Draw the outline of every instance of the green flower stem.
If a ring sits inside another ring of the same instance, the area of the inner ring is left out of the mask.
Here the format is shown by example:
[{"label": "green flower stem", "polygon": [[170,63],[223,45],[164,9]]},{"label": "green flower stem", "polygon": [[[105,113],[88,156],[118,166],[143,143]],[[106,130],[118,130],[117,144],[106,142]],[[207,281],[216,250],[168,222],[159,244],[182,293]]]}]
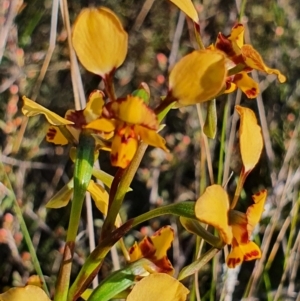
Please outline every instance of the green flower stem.
[{"label": "green flower stem", "polygon": [[221,134],[220,145],[219,158],[218,165],[218,169],[217,184],[221,185],[222,183],[222,178],[224,167],[224,162],[225,146],[226,132],[228,116],[229,108],[229,99],[227,100],[225,104],[223,116],[222,129]]},{"label": "green flower stem", "polygon": [[81,295],[88,287],[91,283],[98,272],[102,264],[105,257],[110,250],[113,245],[129,231],[132,227],[132,220],[129,220],[119,228],[115,230],[107,237],[101,241],[98,245],[88,257],[76,278],[69,291],[68,301],[74,301],[78,299]]},{"label": "green flower stem", "polygon": [[164,99],[154,110],[155,114],[158,115],[164,110],[168,107],[171,106],[172,103],[176,102],[176,100],[172,95],[170,92]]},{"label": "green flower stem", "polygon": [[134,176],[139,166],[148,145],[142,142],[141,142],[135,155],[129,166],[125,171],[121,179],[117,190],[113,200],[109,205],[110,206],[108,212],[107,216],[105,220],[102,228],[101,239],[103,239],[108,236],[109,236],[114,226],[115,221],[121,207],[124,198],[126,194]]},{"label": "green flower stem", "polygon": [[93,137],[83,132],[80,136],[79,140],[79,144],[77,150],[77,157],[75,162],[74,175],[74,195],[72,203],[71,212],[67,236],[67,241],[75,241],[77,234],[79,224],[80,220],[82,207],[84,202],[85,196],[86,191],[91,179],[94,162],[95,142]]},{"label": "green flower stem", "polygon": [[237,65],[232,68],[228,70],[227,76],[231,76],[239,73],[244,70],[246,66],[243,64],[239,64]]},{"label": "green flower stem", "polygon": [[160,207],[145,213],[137,217],[133,218],[132,227],[133,227],[141,223],[156,217],[163,215],[169,214],[177,216],[181,216],[192,219],[196,219],[194,211],[195,203],[196,202],[186,201],[188,202],[184,202],[172,204]]},{"label": "green flower stem", "polygon": [[192,275],[199,271],[202,267],[210,261],[210,260],[221,250],[216,248],[212,248],[210,249],[198,259],[191,264],[183,268],[180,272],[178,276],[178,280],[180,281],[187,277]]},{"label": "green flower stem", "polygon": [[72,202],[71,210],[68,229],[66,243],[58,279],[54,301],[63,301],[67,300],[73,256],[75,247],[75,242],[79,226],[82,208],[85,198],[85,194],[91,178],[94,161],[95,141],[93,137],[84,132],[82,132],[79,139],[79,144],[77,148],[77,154],[74,171],[74,196]]}]

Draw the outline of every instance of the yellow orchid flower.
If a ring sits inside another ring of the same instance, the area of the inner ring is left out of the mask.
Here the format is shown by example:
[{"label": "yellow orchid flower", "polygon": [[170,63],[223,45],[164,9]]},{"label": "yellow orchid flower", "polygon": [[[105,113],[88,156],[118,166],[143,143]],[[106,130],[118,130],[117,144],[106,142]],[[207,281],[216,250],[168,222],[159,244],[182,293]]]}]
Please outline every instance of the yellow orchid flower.
[{"label": "yellow orchid flower", "polygon": [[127,297],[126,301],[141,301],[139,300],[148,301],[186,301],[189,290],[181,283],[176,279],[166,274],[157,273],[153,273],[139,281],[133,288]]},{"label": "yellow orchid flower", "polygon": [[[110,120],[114,120],[115,126],[115,133],[112,139],[111,154],[111,162],[113,166],[117,166],[125,169],[131,161],[137,149],[139,140],[141,140],[150,145],[161,148],[166,151],[165,141],[161,136],[156,133],[159,128],[159,124],[156,116],[152,109],[146,105],[144,101],[140,97],[129,95],[125,98],[107,103],[103,109],[103,116]],[[85,128],[97,131],[101,131],[105,130],[104,123],[103,124],[99,118],[86,125]]]},{"label": "yellow orchid flower", "polygon": [[177,101],[178,105],[185,106],[203,102],[213,99],[216,96],[224,89],[227,72],[225,64],[225,55],[221,52],[207,49],[205,50],[201,50],[195,51],[185,56],[175,65],[170,74],[169,79],[169,92],[167,97],[172,98]]},{"label": "yellow orchid flower", "polygon": [[75,51],[81,63],[87,70],[104,78],[107,76],[117,68],[124,62],[127,52],[128,35],[124,30],[121,23],[116,15],[110,10],[107,8],[102,7],[98,8],[87,8],[82,10],[75,22],[73,30],[72,40]]},{"label": "yellow orchid flower", "polygon": [[195,207],[195,214],[198,220],[202,222],[210,225],[216,228],[225,244],[231,244],[231,251],[227,257],[226,262],[229,268],[233,268],[245,261],[257,259],[261,257],[261,252],[258,246],[253,242],[250,239],[254,228],[260,219],[264,209],[264,205],[267,195],[267,191],[263,190],[252,196],[254,204],[247,208],[247,212],[243,213],[238,211],[229,209],[229,199],[225,190],[219,185],[212,185],[207,188],[202,196],[197,201]]},{"label": "yellow orchid flower", "polygon": [[223,51],[229,60],[228,65],[233,66],[238,66],[239,71],[238,74],[228,78],[226,82],[227,85],[225,93],[229,93],[233,91],[238,87],[245,93],[248,98],[255,98],[259,92],[258,84],[246,74],[254,69],[269,74],[276,74],[280,83],[286,82],[286,78],[279,70],[270,68],[266,66],[260,54],[250,45],[244,43],[244,26],[241,24],[237,24],[233,27],[230,35],[226,36],[221,33],[218,34],[217,40],[213,48]]},{"label": "yellow orchid flower", "polygon": [[[22,111],[24,115],[29,117],[41,114],[45,116],[47,120],[51,125],[47,133],[46,138],[47,141],[55,144],[64,145],[75,142],[75,145],[78,141],[80,133],[85,126],[93,120],[98,119],[102,123],[103,131],[96,134],[104,140],[109,139],[114,128],[114,123],[110,120],[101,117],[102,109],[104,105],[103,92],[99,90],[94,90],[89,96],[86,108],[82,110],[68,110],[63,118],[24,96],[23,97],[23,103]],[[107,149],[104,143],[102,143],[103,148]],[[101,147],[100,143],[99,147]]]},{"label": "yellow orchid flower", "polygon": [[166,273],[173,276],[174,270],[172,265],[167,256],[167,251],[171,246],[171,244],[174,238],[174,233],[173,229],[169,226],[165,226],[157,231],[150,237],[146,237],[139,243],[135,242],[135,243],[129,250],[130,262],[133,262],[141,258],[147,258],[157,266],[157,272],[162,273]]}]

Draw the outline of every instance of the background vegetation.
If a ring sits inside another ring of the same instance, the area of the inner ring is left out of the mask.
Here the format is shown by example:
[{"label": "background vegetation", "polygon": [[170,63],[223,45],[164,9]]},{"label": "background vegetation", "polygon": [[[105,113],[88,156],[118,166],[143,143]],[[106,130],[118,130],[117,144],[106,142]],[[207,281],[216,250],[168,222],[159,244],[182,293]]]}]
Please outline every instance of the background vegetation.
[{"label": "background vegetation", "polygon": [[[245,190],[240,206],[245,210],[251,201],[250,196],[262,188],[267,188],[269,193],[266,209],[255,239],[262,245],[263,257],[260,261],[244,263],[240,270],[226,271],[222,253],[203,268],[198,277],[202,300],[259,300],[300,300],[299,266],[300,260],[299,182],[300,176],[299,164],[300,56],[300,2],[295,0],[211,1],[195,1],[201,20],[202,37],[206,46],[215,41],[218,31],[227,34],[240,17],[246,28],[246,42],[254,45],[269,66],[280,69],[288,78],[287,83],[280,85],[273,76],[252,75],[259,79],[262,93],[256,100],[249,101],[239,93],[218,99],[218,131],[216,139],[209,142],[211,159],[207,155],[197,112],[193,106],[171,111],[165,121],[163,133],[171,153],[166,154],[156,149],[149,149],[132,185],[133,192],[128,193],[122,212],[124,217],[135,216],[159,205],[196,199],[210,182],[206,166],[206,160],[211,160],[215,179],[228,179],[232,172],[228,187],[230,194],[241,167],[236,140],[236,118],[233,114],[233,104],[240,102],[254,110],[260,118],[265,140],[265,149],[259,164],[246,181]],[[55,1],[23,0],[0,0],[0,141],[1,145],[0,164],[0,292],[14,285],[24,285],[30,275],[35,273],[13,206],[13,202],[6,188],[11,183],[36,249],[38,258],[49,285],[53,289],[60,262],[69,214],[69,206],[58,210],[46,210],[45,205],[48,199],[71,178],[73,167],[69,159],[68,149],[48,144],[44,139],[47,128],[43,118],[32,118],[28,121],[20,112],[21,105],[20,96],[27,95],[62,116],[67,109],[74,108],[74,96],[70,71],[70,58],[66,32],[61,12],[51,9]],[[169,1],[146,0],[142,1],[125,0],[93,1],[82,0],[68,2],[71,24],[83,6],[98,5],[110,7],[120,18],[129,35],[129,51],[126,61],[118,71],[115,82],[117,95],[121,96],[131,92],[143,81],[149,84],[152,96],[152,106],[166,91],[167,72],[181,56],[193,50],[194,42],[184,17]],[[125,238],[128,246],[142,235],[150,234],[164,224],[171,224],[178,234],[170,254],[177,271],[193,259],[195,238],[183,230],[177,220],[164,217],[151,221]],[[83,212],[73,275],[75,275],[89,251],[89,236],[92,232],[87,226],[87,212]],[[81,68],[81,77],[86,97],[93,89],[103,87],[99,78]],[[99,276],[99,280],[125,262],[117,251],[107,258]],[[94,228],[96,242],[102,222],[102,215],[93,207]],[[108,154],[104,152],[100,155],[100,167],[113,175],[115,171],[110,167]],[[222,128],[225,132],[225,150],[222,149]],[[59,19],[57,28],[52,26],[55,16]],[[50,64],[44,62],[51,57]]]}]

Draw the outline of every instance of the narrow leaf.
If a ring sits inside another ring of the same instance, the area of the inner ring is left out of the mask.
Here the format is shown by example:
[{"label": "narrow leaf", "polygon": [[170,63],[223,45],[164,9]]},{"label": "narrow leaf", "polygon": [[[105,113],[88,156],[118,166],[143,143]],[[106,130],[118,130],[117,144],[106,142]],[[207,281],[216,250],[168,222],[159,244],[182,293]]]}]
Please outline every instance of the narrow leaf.
[{"label": "narrow leaf", "polygon": [[208,101],[207,106],[207,114],[203,130],[205,134],[208,138],[214,139],[216,134],[217,128],[217,117],[216,104],[216,100],[214,99],[210,101]]},{"label": "narrow leaf", "polygon": [[180,272],[178,278],[180,281],[187,277],[192,275],[199,271],[202,267],[210,261],[219,251],[219,249],[215,248],[211,248],[209,251],[204,254],[198,259],[191,264],[183,268]]},{"label": "narrow leaf", "polygon": [[111,299],[115,296],[128,288],[134,284],[136,276],[140,276],[144,274],[148,274],[148,271],[143,267],[145,266],[154,265],[148,260],[143,258],[130,264],[126,267],[113,273],[109,276],[102,282],[99,285],[93,292],[87,301],[107,301]]}]

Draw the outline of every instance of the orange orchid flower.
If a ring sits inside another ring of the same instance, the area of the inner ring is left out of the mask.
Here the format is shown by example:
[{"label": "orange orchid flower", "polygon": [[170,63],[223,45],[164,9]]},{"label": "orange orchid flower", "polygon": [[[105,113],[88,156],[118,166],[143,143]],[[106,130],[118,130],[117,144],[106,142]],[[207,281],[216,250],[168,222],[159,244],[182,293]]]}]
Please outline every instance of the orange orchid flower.
[{"label": "orange orchid flower", "polygon": [[258,95],[259,91],[258,85],[247,73],[254,69],[269,74],[273,74],[277,75],[279,82],[282,83],[286,81],[286,78],[279,70],[270,68],[266,66],[260,54],[250,45],[244,43],[244,26],[239,23],[233,27],[230,35],[226,36],[219,32],[215,45],[210,47],[223,51],[226,55],[228,60],[227,64],[230,68],[238,65],[239,72],[231,77],[228,77],[226,83],[227,85],[225,93],[229,93],[233,91],[237,88],[239,88],[246,94],[248,98],[254,98]]},{"label": "orange orchid flower", "polygon": [[24,103],[22,109],[23,114],[28,117],[39,115],[44,115],[50,124],[46,137],[46,141],[60,145],[65,145],[69,143],[78,143],[79,135],[80,133],[87,124],[96,119],[103,124],[102,125],[103,131],[97,133],[96,140],[101,148],[101,144],[105,150],[106,148],[104,141],[110,138],[114,129],[114,124],[109,120],[101,117],[102,113],[102,109],[104,105],[103,92],[99,90],[94,90],[89,96],[86,108],[82,110],[68,110],[63,118],[26,97],[23,95],[23,101]]},{"label": "orange orchid flower", "polygon": [[[115,127],[115,132],[112,139],[111,154],[111,162],[113,166],[117,166],[125,169],[131,161],[137,149],[139,141],[141,140],[150,145],[161,148],[166,151],[168,151],[165,145],[165,141],[157,132],[159,128],[159,125],[157,117],[151,108],[146,105],[143,99],[137,96],[128,95],[126,98],[110,102],[106,104],[103,110],[103,116],[114,121]],[[98,118],[87,125],[86,128],[102,132],[105,128],[103,123]]]},{"label": "orange orchid flower", "polygon": [[130,262],[133,262],[141,258],[146,258],[155,264],[157,268],[157,272],[162,273],[166,273],[173,276],[174,270],[172,265],[167,256],[167,251],[171,246],[171,244],[174,238],[174,233],[173,229],[169,226],[165,226],[157,231],[150,237],[146,237],[139,243],[135,242],[133,246],[129,250]]},{"label": "orange orchid flower", "polygon": [[252,196],[254,204],[247,208],[247,212],[243,213],[235,210],[231,210],[229,206],[229,199],[225,190],[219,185],[212,185],[207,188],[202,196],[197,201],[195,207],[195,213],[198,220],[202,222],[210,225],[216,228],[225,244],[231,245],[231,250],[226,260],[226,262],[229,268],[233,268],[245,261],[257,259],[261,257],[261,252],[258,246],[250,240],[254,228],[259,221],[261,217],[267,195],[267,191],[263,190]]}]

